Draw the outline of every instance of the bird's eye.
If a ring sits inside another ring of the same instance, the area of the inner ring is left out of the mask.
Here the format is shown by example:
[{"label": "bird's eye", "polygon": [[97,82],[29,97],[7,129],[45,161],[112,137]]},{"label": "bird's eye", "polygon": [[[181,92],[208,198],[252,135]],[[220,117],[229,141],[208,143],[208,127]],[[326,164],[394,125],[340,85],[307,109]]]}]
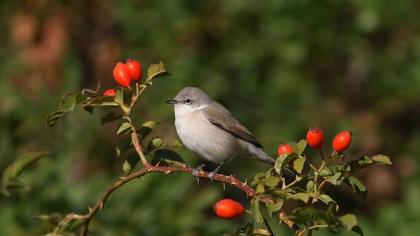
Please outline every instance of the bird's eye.
[{"label": "bird's eye", "polygon": [[185,102],[187,104],[191,104],[192,100],[190,99],[186,99]]}]

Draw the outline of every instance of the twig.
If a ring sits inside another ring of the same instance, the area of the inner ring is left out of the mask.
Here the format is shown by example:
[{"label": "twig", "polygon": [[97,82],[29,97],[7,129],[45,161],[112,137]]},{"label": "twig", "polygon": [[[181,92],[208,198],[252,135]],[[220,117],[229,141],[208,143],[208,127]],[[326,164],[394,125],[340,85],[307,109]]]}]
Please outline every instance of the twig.
[{"label": "twig", "polygon": [[[147,174],[157,172],[162,173],[166,175],[177,172],[192,173],[193,170],[194,169],[186,165],[176,166],[170,166],[148,165],[137,171],[125,177],[121,178],[108,188],[101,198],[97,203],[94,208],[89,208],[89,212],[81,215],[72,213],[68,214],[62,221],[65,225],[71,222],[71,221],[80,220],[84,221],[84,223],[80,236],[85,236],[87,235],[90,222],[98,211],[102,209],[105,205],[110,195],[116,190],[125,184],[134,179],[138,178]],[[245,183],[239,180],[233,176],[228,176],[220,174],[210,175],[210,172],[201,171],[197,177],[202,178],[212,179],[214,181],[225,183],[232,185],[246,193],[248,197],[254,197],[257,195],[256,191]],[[260,201],[268,203],[272,202],[273,200],[269,195],[264,198],[259,198]]]},{"label": "twig", "polygon": [[136,128],[131,119],[129,116],[124,117],[127,119],[130,124],[131,128],[131,139],[134,147],[141,160],[143,165],[146,166],[150,166],[144,154],[142,145],[141,145],[138,134]]}]

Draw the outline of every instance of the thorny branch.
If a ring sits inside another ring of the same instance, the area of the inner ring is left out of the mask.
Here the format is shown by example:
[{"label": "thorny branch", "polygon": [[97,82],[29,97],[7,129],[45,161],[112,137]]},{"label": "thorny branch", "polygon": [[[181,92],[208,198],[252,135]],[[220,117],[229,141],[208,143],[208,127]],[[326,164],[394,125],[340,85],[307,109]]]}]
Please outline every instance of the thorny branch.
[{"label": "thorny branch", "polygon": [[[73,221],[79,220],[84,221],[82,230],[80,234],[81,236],[85,236],[87,235],[90,222],[99,210],[101,210],[105,205],[110,195],[116,190],[132,180],[151,173],[161,173],[166,175],[177,172],[192,173],[193,169],[187,165],[173,166],[147,165],[141,169],[127,176],[121,178],[108,188],[101,198],[96,204],[93,208],[89,208],[89,212],[85,214],[79,214],[71,213],[67,215],[61,222],[55,231],[59,232],[60,228],[60,224],[64,226]],[[239,180],[233,176],[229,176],[220,174],[215,174],[212,178],[209,172],[201,171],[197,177],[211,179],[215,181],[224,183],[229,184],[241,190],[246,193],[250,197],[256,197],[256,191],[245,183]],[[268,203],[268,202],[272,202],[272,198],[270,196],[258,198],[260,201]]]}]

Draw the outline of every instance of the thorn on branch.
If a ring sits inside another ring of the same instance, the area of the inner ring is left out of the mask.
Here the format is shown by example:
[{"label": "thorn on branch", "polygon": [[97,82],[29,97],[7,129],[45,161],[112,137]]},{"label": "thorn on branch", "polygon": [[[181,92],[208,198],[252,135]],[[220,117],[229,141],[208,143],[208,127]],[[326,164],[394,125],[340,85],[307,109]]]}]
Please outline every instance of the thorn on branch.
[{"label": "thorn on branch", "polygon": [[[90,222],[99,210],[103,209],[108,198],[113,192],[124,185],[132,180],[139,178],[143,178],[147,174],[155,172],[162,173],[165,175],[175,172],[180,172],[192,174],[193,168],[186,165],[176,166],[164,166],[147,164],[142,168],[126,176],[118,178],[118,180],[109,187],[102,196],[101,198],[93,208],[88,207],[88,213],[83,215],[78,215],[74,213],[70,213],[64,218],[67,219],[66,224],[76,220],[83,220],[84,222],[82,230],[80,236],[87,236],[88,229]],[[198,176],[196,176],[198,184],[200,182],[200,178],[205,178],[213,180],[211,181],[221,182],[223,185],[223,189],[225,189],[227,183],[241,190],[245,193],[247,197],[255,197],[257,194],[255,190],[249,186],[246,182],[242,182],[232,175],[228,176],[220,174],[211,175],[213,174],[211,172],[201,171]],[[273,201],[272,196],[263,196],[258,198],[258,200],[267,203],[272,203]]]}]

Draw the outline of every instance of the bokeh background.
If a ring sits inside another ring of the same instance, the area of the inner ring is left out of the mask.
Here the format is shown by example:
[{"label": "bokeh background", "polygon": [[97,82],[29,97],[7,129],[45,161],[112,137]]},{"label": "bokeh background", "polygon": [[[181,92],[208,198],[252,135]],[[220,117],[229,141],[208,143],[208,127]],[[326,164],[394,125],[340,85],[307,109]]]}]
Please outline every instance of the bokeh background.
[{"label": "bokeh background", "polygon": [[[163,103],[184,86],[199,86],[227,107],[254,132],[267,151],[274,156],[278,143],[302,139],[308,128],[316,125],[324,129],[329,144],[334,134],[343,129],[352,129],[355,138],[348,155],[384,153],[391,157],[394,164],[391,168],[377,167],[369,168],[358,176],[367,184],[369,195],[367,203],[345,190],[333,190],[335,199],[344,206],[342,210],[355,212],[366,235],[416,235],[420,230],[420,177],[418,169],[420,148],[420,2],[413,0],[388,1],[376,0],[297,0],[293,1],[279,0],[254,1],[240,0],[212,0],[206,1],[184,0],[159,1],[147,0],[128,1],[116,0],[2,0],[0,6],[0,169],[1,171],[20,154],[32,150],[52,150],[53,155],[40,161],[21,176],[30,189],[16,193],[11,197],[0,197],[0,235],[42,235],[50,227],[35,217],[41,214],[83,212],[95,203],[105,188],[121,174],[121,160],[115,157],[114,147],[118,139],[113,125],[100,126],[100,117],[105,112],[97,109],[92,116],[83,111],[75,112],[52,128],[46,127],[45,118],[66,92],[95,87],[100,80],[103,89],[116,86],[112,79],[112,67],[118,61],[133,56],[145,65],[163,60],[172,76],[156,80],[137,108],[137,123],[152,119],[161,122],[156,135],[161,134],[167,141],[176,138],[171,107]],[[108,206],[98,214],[91,226],[96,235],[221,235],[247,222],[246,217],[237,221],[219,220],[212,214],[211,205],[222,197],[236,198],[246,203],[245,195],[235,189],[206,181],[199,184],[189,175],[175,174],[170,177],[153,175],[126,185],[112,196]],[[246,158],[239,158],[224,167],[222,172],[235,174],[241,178],[251,178],[259,170],[264,170],[268,166]],[[195,155],[186,150],[181,150],[184,159],[193,166],[199,164]]]}]

